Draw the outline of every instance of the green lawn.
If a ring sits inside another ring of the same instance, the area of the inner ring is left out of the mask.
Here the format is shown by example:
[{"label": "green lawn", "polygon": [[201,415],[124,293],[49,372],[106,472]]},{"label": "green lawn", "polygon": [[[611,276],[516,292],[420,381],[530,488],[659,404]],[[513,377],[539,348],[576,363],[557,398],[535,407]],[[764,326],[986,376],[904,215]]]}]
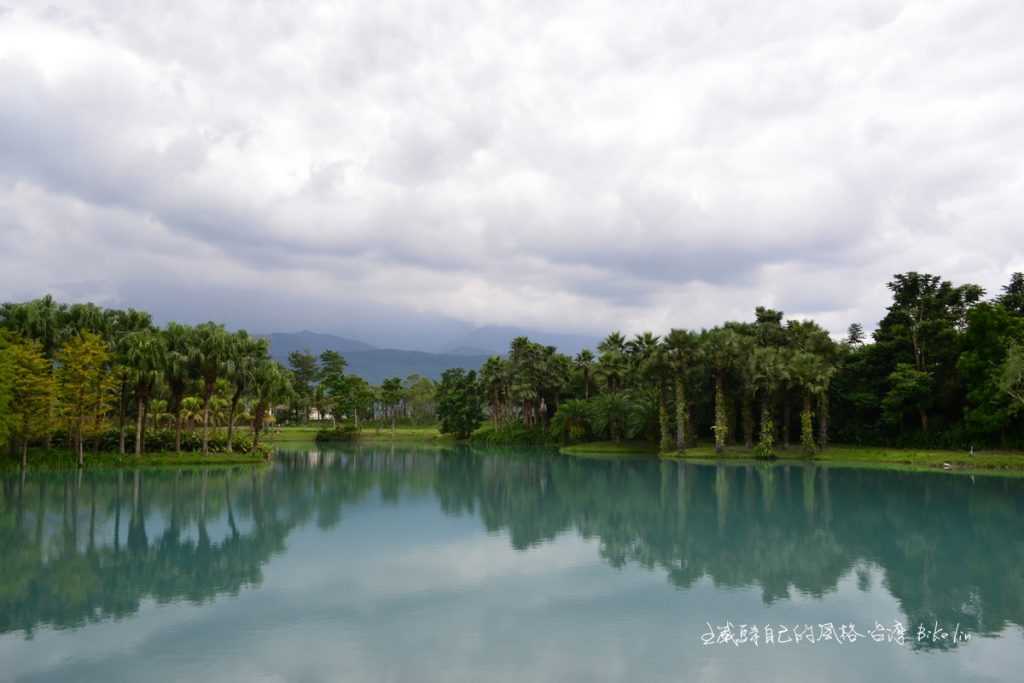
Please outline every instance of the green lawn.
[{"label": "green lawn", "polygon": [[[777,454],[779,461],[812,461],[836,466],[885,467],[906,470],[945,470],[968,473],[1024,472],[1024,452],[984,451],[972,456],[964,451],[863,447],[844,445],[834,445],[811,457],[804,455],[796,445],[787,450],[778,449]],[[658,454],[658,445],[647,442],[594,442],[563,447],[561,452],[573,455],[627,456],[644,454],[653,455]],[[659,454],[664,458],[707,461],[732,460],[752,460],[754,456],[752,451],[745,448],[733,446],[727,448],[720,454],[716,454],[712,445],[704,444],[688,449],[683,454],[672,452]]]},{"label": "green lawn", "polygon": [[[413,427],[407,426],[398,426],[393,433],[389,428],[382,427],[379,431],[375,426],[360,429],[357,439],[362,441],[376,440],[436,441],[455,442],[454,436],[441,434],[436,426]],[[265,432],[261,439],[261,443],[272,444],[288,442],[313,442],[321,428],[316,426],[286,426]],[[329,424],[325,424],[323,429],[329,429]]]}]

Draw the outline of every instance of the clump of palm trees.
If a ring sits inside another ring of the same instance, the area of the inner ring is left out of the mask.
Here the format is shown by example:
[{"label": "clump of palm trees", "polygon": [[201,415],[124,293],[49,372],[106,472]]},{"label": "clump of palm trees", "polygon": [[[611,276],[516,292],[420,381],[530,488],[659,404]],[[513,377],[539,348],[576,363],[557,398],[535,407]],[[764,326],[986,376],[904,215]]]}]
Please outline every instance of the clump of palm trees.
[{"label": "clump of palm trees", "polygon": [[514,339],[506,356],[489,358],[479,374],[493,429],[500,430],[515,426],[548,430],[563,441],[592,439],[657,441],[662,451],[685,451],[699,436],[711,436],[717,453],[731,443],[740,443],[766,457],[773,454],[776,442],[788,448],[795,407],[799,414],[800,444],[809,453],[826,446],[828,435],[828,390],[840,350],[825,330],[811,321],[783,321],[781,312],[758,307],[754,323],[731,322],[705,331],[674,329],[662,337],[648,332],[628,338],[616,331],[606,337],[593,352],[585,349],[572,358],[522,337]]},{"label": "clump of palm trees", "polygon": [[[106,446],[112,433],[116,433],[116,450],[126,453],[130,437],[135,455],[146,451],[147,430],[166,428],[173,430],[173,449],[179,452],[184,448],[183,435],[199,430],[199,440],[188,439],[189,446],[207,455],[211,450],[212,430],[225,429],[221,447],[230,453],[238,443],[236,426],[249,425],[252,437],[244,446],[255,449],[275,406],[287,399],[291,391],[288,371],[270,358],[268,343],[243,331],[231,332],[213,322],[192,326],[172,322],[160,329],[154,325],[148,312],[106,309],[89,304],[62,305],[49,297],[0,307],[0,344],[14,356],[38,354],[38,362],[24,362],[12,375],[28,394],[20,404],[9,407],[13,418],[0,432],[12,446],[26,452],[30,442],[51,443],[54,433],[63,433],[77,452],[81,464],[88,441],[96,451]],[[22,417],[24,428],[12,423]]]}]

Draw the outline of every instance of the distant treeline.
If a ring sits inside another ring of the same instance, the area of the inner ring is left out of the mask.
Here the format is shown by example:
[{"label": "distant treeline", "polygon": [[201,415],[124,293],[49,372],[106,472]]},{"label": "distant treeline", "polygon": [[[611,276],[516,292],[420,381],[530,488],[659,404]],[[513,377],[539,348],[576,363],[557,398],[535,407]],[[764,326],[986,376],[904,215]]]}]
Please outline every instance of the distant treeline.
[{"label": "distant treeline", "polygon": [[[935,275],[910,272],[897,275],[888,284],[893,300],[869,341],[859,323],[850,324],[846,339],[836,340],[812,320],[783,320],[783,312],[757,306],[753,322],[730,322],[701,331],[674,329],[662,337],[647,332],[628,339],[616,331],[602,341],[595,353],[585,350],[572,358],[522,337],[513,340],[507,356],[490,358],[476,376],[450,370],[445,379],[467,403],[485,402],[495,441],[552,437],[566,441],[642,439],[659,442],[663,451],[681,451],[701,438],[713,439],[717,450],[739,443],[766,457],[797,442],[807,453],[826,447],[830,440],[859,444],[955,448],[1024,446],[1024,292],[1024,274],[1015,273],[999,295],[988,301],[982,288],[974,284],[955,285]],[[482,415],[463,420],[448,431],[470,433]],[[439,405],[452,403],[442,390]]]},{"label": "distant treeline", "polygon": [[[92,304],[61,305],[50,297],[0,306],[0,441],[25,457],[30,445],[67,444],[83,459],[87,449],[144,452],[148,429],[159,449],[225,450],[258,448],[263,427],[274,417],[300,423],[312,417],[358,429],[360,419],[427,424],[439,418],[443,430],[466,438],[488,420],[487,438],[528,442],[643,439],[658,442],[663,451],[681,451],[702,439],[713,439],[717,450],[739,443],[763,457],[796,443],[809,454],[834,440],[853,444],[957,448],[1024,447],[1024,274],[1015,273],[999,295],[989,300],[977,284],[955,285],[934,275],[907,272],[887,283],[894,300],[869,341],[858,323],[851,324],[846,339],[836,340],[812,320],[784,320],[782,312],[758,306],[752,322],[730,322],[701,331],[674,329],[662,337],[647,332],[628,339],[615,331],[593,351],[583,350],[573,358],[519,336],[505,356],[490,357],[478,371],[447,370],[439,384],[419,376],[386,379],[378,388],[346,371],[347,361],[337,352],[290,354],[288,369],[270,358],[266,341],[212,322],[191,326],[173,323],[158,329],[145,311],[104,309]],[[252,426],[243,439],[234,432],[237,425]]]},{"label": "distant treeline", "polygon": [[[241,451],[257,450],[263,428],[277,417],[303,422],[317,409],[319,419],[343,415],[357,424],[360,416],[396,419],[402,416],[432,419],[434,382],[419,377],[387,379],[380,388],[346,372],[345,358],[330,350],[318,357],[298,351],[290,355],[291,368],[283,367],[269,356],[268,341],[243,331],[230,332],[214,321],[193,326],[172,322],[160,329],[144,311],[105,309],[89,303],[66,305],[47,296],[25,303],[4,303],[0,309],[0,440],[26,464],[30,445],[71,447],[81,465],[87,452],[111,451],[144,453],[148,443],[150,450]],[[251,427],[242,437],[235,431],[242,424]]]}]

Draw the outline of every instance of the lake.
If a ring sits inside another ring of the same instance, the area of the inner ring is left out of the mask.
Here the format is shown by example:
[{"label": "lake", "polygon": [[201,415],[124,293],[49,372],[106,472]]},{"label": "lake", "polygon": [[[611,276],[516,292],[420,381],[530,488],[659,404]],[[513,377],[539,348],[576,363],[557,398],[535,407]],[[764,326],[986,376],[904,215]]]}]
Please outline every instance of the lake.
[{"label": "lake", "polygon": [[962,681],[1021,680],[1024,663],[1024,479],[788,464],[711,464],[575,458],[542,451],[371,445],[283,448],[272,465],[260,468],[14,473],[3,475],[0,534],[0,680],[33,681],[717,681]]}]

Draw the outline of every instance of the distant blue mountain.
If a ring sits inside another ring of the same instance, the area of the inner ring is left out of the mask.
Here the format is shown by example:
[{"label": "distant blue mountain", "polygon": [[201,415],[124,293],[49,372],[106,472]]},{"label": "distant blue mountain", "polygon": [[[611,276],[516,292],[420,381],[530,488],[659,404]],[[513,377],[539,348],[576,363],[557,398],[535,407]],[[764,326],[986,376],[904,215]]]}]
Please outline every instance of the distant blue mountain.
[{"label": "distant blue mountain", "polygon": [[288,355],[292,352],[299,351],[308,352],[318,356],[325,350],[333,350],[341,353],[372,350],[376,347],[358,340],[327,334],[315,333],[308,330],[294,333],[273,333],[261,336],[268,339],[270,343],[272,357],[286,364]]},{"label": "distant blue mountain", "polygon": [[440,349],[445,353],[457,353],[464,349],[470,349],[493,355],[504,355],[508,350],[510,342],[518,336],[525,336],[534,342],[557,347],[562,354],[574,355],[584,348],[594,349],[601,340],[596,336],[576,334],[555,333],[509,326],[484,326],[471,331],[453,340]]},{"label": "distant blue mountain", "polygon": [[476,349],[465,349],[456,353],[431,353],[427,352],[377,348],[361,341],[332,335],[304,331],[295,333],[275,333],[263,336],[269,340],[271,357],[287,367],[289,354],[295,351],[307,352],[319,356],[324,350],[333,350],[342,354],[348,363],[347,371],[364,378],[372,384],[378,384],[390,377],[404,378],[411,374],[417,374],[437,380],[444,371],[451,368],[478,369],[490,354],[485,351]]},{"label": "distant blue mountain", "polygon": [[362,377],[372,384],[378,384],[390,377],[404,378],[411,374],[418,374],[437,381],[446,369],[461,368],[468,370],[479,370],[489,355],[438,354],[425,352],[389,349],[374,349],[376,350],[351,352],[343,354],[348,363],[348,372]]}]

